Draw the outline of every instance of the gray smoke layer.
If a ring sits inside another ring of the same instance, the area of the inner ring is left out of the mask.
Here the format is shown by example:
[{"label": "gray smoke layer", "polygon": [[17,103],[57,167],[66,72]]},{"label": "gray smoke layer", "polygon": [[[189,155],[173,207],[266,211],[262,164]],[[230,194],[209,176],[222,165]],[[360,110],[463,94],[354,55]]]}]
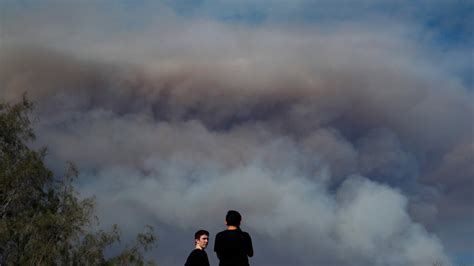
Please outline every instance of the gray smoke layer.
[{"label": "gray smoke layer", "polygon": [[[137,33],[102,37],[93,30],[81,32],[89,39],[71,38],[66,31],[52,27],[35,33],[25,30],[25,24],[11,24],[7,30],[22,29],[19,34],[9,36],[0,49],[0,99],[15,100],[25,92],[38,103],[37,135],[41,144],[48,145],[50,166],[60,172],[66,160],[74,161],[81,170],[79,184],[82,196],[97,195],[99,215],[104,225],[119,223],[130,236],[147,223],[158,228],[159,250],[152,254],[161,265],[181,265],[192,248],[192,232],[205,227],[213,235],[224,228],[224,214],[229,209],[238,209],[243,215],[243,228],[252,234],[256,251],[252,265],[430,265],[436,261],[451,264],[445,249],[455,241],[445,229],[454,224],[462,228],[460,234],[472,234],[472,179],[474,175],[473,96],[456,77],[445,71],[446,62],[434,64],[433,56],[406,37],[410,31],[402,26],[382,31],[375,27],[339,25],[330,31],[240,27],[200,20],[184,25],[165,12],[166,21]],[[210,262],[216,264],[211,236]]]}]

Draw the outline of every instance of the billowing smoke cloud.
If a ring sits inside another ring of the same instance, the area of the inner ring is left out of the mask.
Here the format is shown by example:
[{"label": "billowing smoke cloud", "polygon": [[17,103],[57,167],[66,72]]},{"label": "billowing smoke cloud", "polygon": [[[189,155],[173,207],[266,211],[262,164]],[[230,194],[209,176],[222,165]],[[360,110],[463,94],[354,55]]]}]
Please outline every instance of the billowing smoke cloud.
[{"label": "billowing smoke cloud", "polygon": [[[463,232],[472,235],[473,201],[471,194],[474,158],[472,93],[451,73],[445,71],[446,64],[433,64],[433,54],[421,49],[409,36],[416,31],[403,24],[383,30],[365,23],[332,25],[329,32],[318,27],[301,29],[234,25],[193,18],[181,21],[166,8],[159,13],[162,17],[137,30],[100,35],[97,29],[74,28],[74,39],[69,34],[70,25],[49,27],[32,32],[28,26],[32,20],[48,27],[50,19],[26,18],[21,23],[11,17],[0,53],[0,99],[15,100],[25,92],[39,105],[37,131],[40,144],[48,145],[50,166],[60,172],[66,160],[75,161],[81,172],[79,186],[83,196],[97,195],[99,215],[104,224],[119,223],[129,235],[149,223],[158,229],[159,247],[154,255],[162,265],[181,265],[192,246],[192,231],[205,227],[214,234],[222,229],[225,212],[229,209],[240,210],[244,217],[243,227],[253,235],[256,252],[253,265],[430,265],[437,260],[449,266],[446,248],[455,243],[446,228],[453,224],[462,224]],[[91,15],[105,29],[110,21]],[[465,237],[460,240],[472,247],[473,242]],[[212,248],[208,253],[215,264]]]}]

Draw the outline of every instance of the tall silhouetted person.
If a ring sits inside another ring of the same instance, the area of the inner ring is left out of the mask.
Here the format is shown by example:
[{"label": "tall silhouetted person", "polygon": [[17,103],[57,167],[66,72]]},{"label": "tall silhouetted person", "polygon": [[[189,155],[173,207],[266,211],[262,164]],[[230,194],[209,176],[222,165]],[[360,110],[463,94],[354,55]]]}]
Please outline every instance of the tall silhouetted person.
[{"label": "tall silhouetted person", "polygon": [[209,239],[209,232],[205,230],[200,230],[195,233],[195,249],[191,252],[186,261],[185,266],[210,266],[207,254],[204,250],[207,247]]},{"label": "tall silhouetted person", "polygon": [[253,250],[252,241],[250,235],[240,229],[240,224],[242,219],[240,213],[234,210],[229,210],[226,216],[226,220],[227,230],[220,232],[216,235],[214,249],[220,262],[219,266],[248,266],[249,262],[248,257],[253,257]]}]

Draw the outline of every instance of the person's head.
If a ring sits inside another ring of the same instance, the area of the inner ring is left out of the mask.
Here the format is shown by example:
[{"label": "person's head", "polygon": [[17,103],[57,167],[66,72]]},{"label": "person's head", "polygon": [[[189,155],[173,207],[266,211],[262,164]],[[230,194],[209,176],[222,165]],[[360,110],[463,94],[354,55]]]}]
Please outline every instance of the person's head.
[{"label": "person's head", "polygon": [[196,247],[203,250],[207,247],[209,239],[209,232],[201,229],[202,230],[198,230],[195,234],[195,241]]},{"label": "person's head", "polygon": [[239,227],[241,222],[242,218],[239,212],[238,212],[234,210],[229,210],[227,213],[226,218],[226,222],[227,226],[232,226]]}]

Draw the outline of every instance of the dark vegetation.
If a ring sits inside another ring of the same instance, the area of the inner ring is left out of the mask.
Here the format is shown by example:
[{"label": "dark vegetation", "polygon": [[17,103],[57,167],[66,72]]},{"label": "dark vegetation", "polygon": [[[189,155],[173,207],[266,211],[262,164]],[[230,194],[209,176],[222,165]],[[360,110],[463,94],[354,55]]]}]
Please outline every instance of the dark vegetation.
[{"label": "dark vegetation", "polygon": [[[137,265],[154,264],[145,259],[143,253],[154,247],[156,238],[153,233],[153,228],[148,226],[146,232],[137,235],[135,243],[120,245],[120,229],[115,225],[108,231],[91,229],[98,226],[99,220],[94,214],[95,203],[93,198],[80,199],[72,183],[79,173],[71,162],[67,167],[64,176],[58,177],[45,166],[44,160],[46,153],[46,149],[33,150],[29,145],[35,138],[31,125],[31,116],[34,105],[25,96],[20,102],[13,104],[0,101],[0,261],[0,265]],[[122,249],[114,254],[110,254],[113,246]]]}]

